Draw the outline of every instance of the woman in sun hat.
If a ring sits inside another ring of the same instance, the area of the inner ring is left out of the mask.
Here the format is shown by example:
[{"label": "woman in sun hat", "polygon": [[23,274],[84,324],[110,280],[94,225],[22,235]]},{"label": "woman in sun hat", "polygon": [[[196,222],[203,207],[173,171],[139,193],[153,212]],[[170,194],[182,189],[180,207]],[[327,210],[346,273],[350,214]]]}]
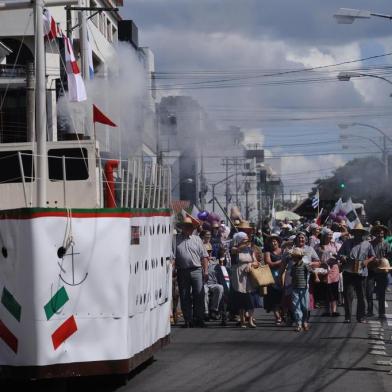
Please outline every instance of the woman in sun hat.
[{"label": "woman in sun hat", "polygon": [[271,271],[275,281],[275,284],[267,287],[267,294],[264,298],[264,307],[267,312],[273,311],[275,317],[275,321],[276,325],[281,325],[282,321],[282,309],[281,305],[282,301],[282,293],[283,295],[281,284],[280,285],[279,273],[282,262],[282,251],[281,247],[282,239],[278,236],[273,234],[268,237],[266,246],[267,246],[268,251],[264,253],[264,259],[266,264],[270,266]]},{"label": "woman in sun hat", "polygon": [[340,275],[338,261],[336,257],[340,246],[333,241],[333,233],[331,229],[323,228],[321,231],[321,237],[320,244],[315,247],[315,252],[319,255],[322,266],[326,268],[326,295],[328,303],[328,309],[323,315],[336,317],[340,315],[337,311],[337,304],[339,293],[339,281]]},{"label": "woman in sun hat", "polygon": [[256,288],[254,285],[252,280],[249,275],[250,267],[259,265],[250,244],[250,240],[248,236],[245,232],[238,232],[233,236],[234,246],[232,249],[233,252],[232,263],[231,286],[233,290],[232,300],[233,302],[233,309],[237,309],[240,319],[240,325],[243,329],[247,327],[245,316],[247,311],[249,315],[249,327],[255,328],[256,326],[253,320],[254,306],[251,294]]}]

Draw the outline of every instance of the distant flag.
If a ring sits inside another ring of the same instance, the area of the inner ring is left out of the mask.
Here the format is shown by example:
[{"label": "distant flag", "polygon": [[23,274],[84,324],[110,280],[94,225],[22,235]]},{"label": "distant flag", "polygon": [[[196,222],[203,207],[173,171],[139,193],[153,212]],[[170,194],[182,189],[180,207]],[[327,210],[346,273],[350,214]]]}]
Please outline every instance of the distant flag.
[{"label": "distant flag", "polygon": [[321,221],[323,210],[323,208],[322,208],[319,213],[316,219],[316,222],[315,223],[320,226],[321,226],[322,222]]},{"label": "distant flag", "polygon": [[360,219],[359,219],[355,209],[355,207],[353,203],[351,198],[349,198],[347,202],[343,203],[343,207],[347,220],[348,220],[347,224],[351,230],[352,229],[353,229],[357,223],[360,223]]},{"label": "distant flag", "polygon": [[316,209],[319,207],[320,198],[319,200],[319,192],[317,189],[317,193],[313,196],[312,201],[312,206],[315,210]]},{"label": "distant flag", "polygon": [[66,72],[67,74],[68,86],[69,100],[72,102],[77,102],[86,101],[87,97],[85,85],[75,58],[71,42],[69,38],[63,35],[65,51]]},{"label": "distant flag", "polygon": [[87,32],[87,36],[88,54],[89,72],[89,78],[90,80],[94,79],[94,73],[93,56],[92,47],[90,42],[89,35]]},{"label": "distant flag", "polygon": [[48,9],[44,9],[43,14],[43,20],[44,36],[50,41],[54,40],[56,38],[60,35],[60,33],[56,23],[54,19],[51,15]]},{"label": "distant flag", "polygon": [[96,122],[100,123],[113,127],[117,127],[117,125],[110,120],[97,106],[93,104],[93,122],[96,123]]}]

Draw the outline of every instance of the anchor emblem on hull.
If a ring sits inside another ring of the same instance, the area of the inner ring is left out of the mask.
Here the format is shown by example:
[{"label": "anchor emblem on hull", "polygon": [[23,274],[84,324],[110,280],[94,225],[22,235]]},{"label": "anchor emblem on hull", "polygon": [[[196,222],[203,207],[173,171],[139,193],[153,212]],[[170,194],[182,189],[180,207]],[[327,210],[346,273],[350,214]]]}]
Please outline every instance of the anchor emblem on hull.
[{"label": "anchor emblem on hull", "polygon": [[87,278],[88,274],[86,271],[86,273],[82,280],[78,282],[76,282],[75,275],[75,257],[76,255],[80,255],[80,253],[74,251],[74,246],[72,245],[68,248],[70,249],[70,253],[66,253],[67,250],[63,247],[59,249],[59,252],[63,252],[62,257],[62,261],[64,262],[65,261],[65,257],[69,257],[71,258],[72,278],[72,282],[69,282],[64,279],[61,273],[61,272],[66,273],[66,271],[63,267],[62,264],[58,263],[61,270],[60,274],[59,275],[60,279],[66,284],[70,286],[75,286],[79,285],[84,282]]}]

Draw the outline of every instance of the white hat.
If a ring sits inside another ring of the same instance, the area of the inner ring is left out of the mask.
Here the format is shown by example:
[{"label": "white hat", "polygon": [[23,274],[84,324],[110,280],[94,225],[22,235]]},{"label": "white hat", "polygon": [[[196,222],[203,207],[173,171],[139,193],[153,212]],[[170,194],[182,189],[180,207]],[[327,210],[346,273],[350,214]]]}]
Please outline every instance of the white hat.
[{"label": "white hat", "polygon": [[237,245],[245,240],[248,240],[248,235],[244,232],[237,232],[239,233],[235,233],[233,237],[234,244]]}]

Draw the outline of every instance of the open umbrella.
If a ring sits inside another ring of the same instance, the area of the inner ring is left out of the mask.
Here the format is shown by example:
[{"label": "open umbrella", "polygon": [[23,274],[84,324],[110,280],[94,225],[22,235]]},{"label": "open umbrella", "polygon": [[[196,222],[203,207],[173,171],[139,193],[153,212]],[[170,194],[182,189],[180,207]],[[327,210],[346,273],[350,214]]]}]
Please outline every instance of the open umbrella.
[{"label": "open umbrella", "polygon": [[275,214],[275,219],[280,220],[286,220],[284,219],[291,220],[298,220],[302,217],[301,216],[291,211],[284,210],[282,211],[277,211]]}]

